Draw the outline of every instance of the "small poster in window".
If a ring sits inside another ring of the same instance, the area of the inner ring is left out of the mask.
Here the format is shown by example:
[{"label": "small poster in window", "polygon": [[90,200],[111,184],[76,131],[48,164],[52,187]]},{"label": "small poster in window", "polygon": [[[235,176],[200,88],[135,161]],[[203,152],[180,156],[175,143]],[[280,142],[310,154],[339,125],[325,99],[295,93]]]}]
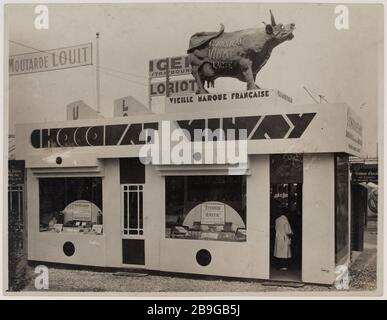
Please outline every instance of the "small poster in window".
[{"label": "small poster in window", "polygon": [[54,224],[53,229],[54,231],[59,233],[62,232],[63,228],[63,224]]},{"label": "small poster in window", "polygon": [[221,203],[217,203],[207,202],[201,205],[202,209],[201,216],[201,224],[205,224],[209,225],[214,224],[219,225],[223,225],[225,222],[225,205]]},{"label": "small poster in window", "polygon": [[97,224],[93,225],[92,230],[94,232],[97,234],[102,234],[103,229],[103,225],[95,225]]},{"label": "small poster in window", "polygon": [[73,220],[82,221],[91,221],[91,203],[86,201],[77,201],[72,204]]}]

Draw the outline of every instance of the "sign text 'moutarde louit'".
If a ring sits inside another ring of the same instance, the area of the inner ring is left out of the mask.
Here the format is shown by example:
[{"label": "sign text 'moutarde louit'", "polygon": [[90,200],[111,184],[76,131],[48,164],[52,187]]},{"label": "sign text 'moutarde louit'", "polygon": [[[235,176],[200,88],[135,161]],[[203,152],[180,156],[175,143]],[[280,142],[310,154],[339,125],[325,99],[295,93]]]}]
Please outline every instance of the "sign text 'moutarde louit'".
[{"label": "sign text 'moutarde louit'", "polygon": [[[220,129],[225,131],[230,130],[235,130],[236,134],[232,138],[239,140],[238,130],[246,130],[248,140],[271,139],[283,139],[300,138],[317,113],[306,113],[300,114],[286,114],[264,115],[232,117],[214,118],[203,118],[191,120],[175,120],[179,127],[190,133],[191,141],[195,141],[195,130],[209,130],[214,131]],[[30,139],[33,148],[68,147],[101,146],[134,145],[145,144],[145,140],[141,139],[141,133],[146,129],[158,130],[160,122],[146,122],[144,123],[120,124],[75,127],[57,128],[47,128],[36,129],[31,132]],[[227,139],[227,133],[224,138]]]},{"label": "sign text 'moutarde louit'", "polygon": [[88,65],[92,65],[92,43],[79,45],[70,47],[40,51],[10,56],[9,59],[9,75],[16,75],[29,73],[33,73],[56,70],[76,67]]}]

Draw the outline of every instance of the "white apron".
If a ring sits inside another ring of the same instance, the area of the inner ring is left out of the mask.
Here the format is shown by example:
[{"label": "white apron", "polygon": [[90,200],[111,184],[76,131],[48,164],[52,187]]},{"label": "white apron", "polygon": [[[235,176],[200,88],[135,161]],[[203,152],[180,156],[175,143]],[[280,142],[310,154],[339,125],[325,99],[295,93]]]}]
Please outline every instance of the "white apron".
[{"label": "white apron", "polygon": [[293,233],[292,232],[289,222],[286,216],[282,215],[280,217],[275,220],[275,227],[276,233],[274,251],[274,256],[278,258],[291,258],[291,240],[289,236]]}]

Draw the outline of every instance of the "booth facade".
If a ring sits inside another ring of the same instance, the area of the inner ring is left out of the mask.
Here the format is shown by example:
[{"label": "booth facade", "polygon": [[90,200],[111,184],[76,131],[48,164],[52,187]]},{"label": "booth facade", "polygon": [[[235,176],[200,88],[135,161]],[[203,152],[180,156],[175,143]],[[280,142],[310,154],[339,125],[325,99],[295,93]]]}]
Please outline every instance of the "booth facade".
[{"label": "booth facade", "polygon": [[[346,104],[293,105],[288,101],[277,103],[282,99],[278,92],[260,90],[254,95],[237,96],[233,93],[214,95],[186,96],[180,99],[166,99],[165,113],[124,117],[35,124],[22,124],[17,126],[16,159],[25,160],[26,176],[28,260],[71,264],[122,268],[133,267],[151,270],[262,279],[277,279],[277,274],[273,265],[273,217],[280,206],[293,213],[289,219],[294,231],[292,279],[304,282],[330,284],[334,282],[336,266],[348,263],[350,248],[350,191],[348,155],[361,155],[361,123]],[[228,137],[225,148],[218,148],[219,144],[201,138],[195,142],[191,134],[195,129],[244,130],[245,136]],[[160,143],[156,158],[146,164],[138,158],[145,146],[154,145]],[[190,152],[190,162],[174,163],[172,154]],[[235,157],[221,156],[224,149],[235,151],[238,147],[247,157]],[[140,132],[145,129],[153,133],[151,144],[144,144]],[[214,156],[212,160],[204,161],[211,152]]]}]

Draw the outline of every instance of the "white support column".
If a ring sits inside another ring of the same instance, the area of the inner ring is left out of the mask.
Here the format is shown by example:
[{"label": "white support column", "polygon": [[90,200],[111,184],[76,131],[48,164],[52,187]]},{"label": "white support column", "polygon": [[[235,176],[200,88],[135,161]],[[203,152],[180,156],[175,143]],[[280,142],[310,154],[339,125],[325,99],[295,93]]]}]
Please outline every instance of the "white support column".
[{"label": "white support column", "polygon": [[106,266],[119,267],[122,265],[122,254],[121,217],[122,213],[120,195],[121,197],[120,182],[119,159],[104,159],[104,167],[103,188],[102,192],[103,196],[103,221],[104,229],[103,233],[106,238],[106,246],[105,250],[106,258]]},{"label": "white support column", "polygon": [[303,160],[303,194],[302,253],[302,281],[307,282],[327,284],[333,283],[335,276],[335,210],[334,187],[334,156],[332,152],[328,154],[305,154]]}]

